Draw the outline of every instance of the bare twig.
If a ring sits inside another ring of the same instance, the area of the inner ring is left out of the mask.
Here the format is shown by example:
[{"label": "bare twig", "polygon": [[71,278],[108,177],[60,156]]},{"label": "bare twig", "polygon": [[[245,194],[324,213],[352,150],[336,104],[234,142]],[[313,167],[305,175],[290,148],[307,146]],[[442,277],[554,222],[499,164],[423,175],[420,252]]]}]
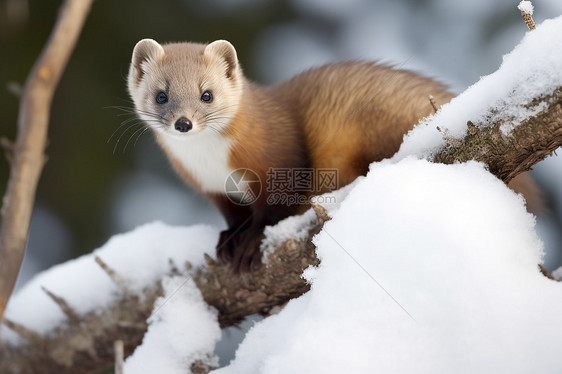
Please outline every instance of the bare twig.
[{"label": "bare twig", "polygon": [[317,203],[312,202],[311,204],[312,208],[314,211],[320,224],[322,224],[325,222],[330,220],[331,218],[328,214],[327,210],[324,207]]},{"label": "bare twig", "polygon": [[530,30],[534,30],[536,27],[535,23],[532,17],[532,16],[534,9],[533,5],[532,5],[531,1],[521,1],[518,6],[518,10],[519,9],[524,20],[529,29]]},{"label": "bare twig", "polygon": [[546,277],[552,280],[557,281],[551,274],[550,272],[543,267],[543,265],[539,264],[539,269],[542,274]]},{"label": "bare twig", "polygon": [[126,281],[110,267],[99,257],[95,255],[95,261],[110,278],[114,283],[123,293],[128,294],[129,292],[128,286]]},{"label": "bare twig", "polygon": [[77,324],[81,321],[78,315],[63,298],[56,295],[44,287],[40,287],[59,307],[68,318],[71,324]]},{"label": "bare twig", "polygon": [[48,123],[52,98],[66,64],[75,45],[93,0],[65,0],[54,29],[41,55],[30,72],[23,89],[18,117],[18,131],[7,190],[4,200],[2,225],[0,229],[0,298],[0,320],[3,314],[17,277],[24,254],[37,185],[44,163]]},{"label": "bare twig", "polygon": [[22,338],[32,344],[33,343],[41,340],[41,336],[34,331],[22,325],[8,319],[4,317],[3,323],[9,328],[18,334]]},{"label": "bare twig", "polygon": [[123,369],[124,359],[124,344],[122,340],[116,340],[114,344],[115,358],[115,365],[114,363],[115,371],[114,369],[115,374],[122,374],[124,373]]},{"label": "bare twig", "polygon": [[439,109],[439,108],[436,103],[434,98],[433,95],[429,95],[428,97],[431,105],[434,110],[435,114]]},{"label": "bare twig", "polygon": [[211,256],[206,253],[204,253],[204,258],[208,268],[212,268],[217,265],[217,263]]}]

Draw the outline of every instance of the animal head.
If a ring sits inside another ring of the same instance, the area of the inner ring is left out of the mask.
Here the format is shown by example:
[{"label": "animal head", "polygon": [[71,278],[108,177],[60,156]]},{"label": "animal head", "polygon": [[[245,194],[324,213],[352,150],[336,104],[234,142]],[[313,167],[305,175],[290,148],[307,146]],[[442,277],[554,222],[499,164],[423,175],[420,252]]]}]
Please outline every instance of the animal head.
[{"label": "animal head", "polygon": [[189,137],[204,131],[215,131],[220,133],[227,127],[238,111],[242,93],[243,77],[237,58],[236,50],[228,41],[218,40],[207,45],[191,43],[175,43],[162,45],[151,39],[143,39],[137,43],[133,51],[128,80],[128,89],[134,103],[138,116],[159,133],[167,134],[177,138]]}]

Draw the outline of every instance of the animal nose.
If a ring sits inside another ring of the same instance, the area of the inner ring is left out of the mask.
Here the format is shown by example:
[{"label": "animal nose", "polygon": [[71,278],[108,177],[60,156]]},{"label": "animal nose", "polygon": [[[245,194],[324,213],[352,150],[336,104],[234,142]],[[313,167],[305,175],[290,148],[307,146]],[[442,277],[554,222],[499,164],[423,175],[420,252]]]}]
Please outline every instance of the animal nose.
[{"label": "animal nose", "polygon": [[192,129],[193,126],[191,121],[184,117],[183,117],[179,119],[178,119],[175,124],[175,130],[176,130],[183,133],[187,132]]}]

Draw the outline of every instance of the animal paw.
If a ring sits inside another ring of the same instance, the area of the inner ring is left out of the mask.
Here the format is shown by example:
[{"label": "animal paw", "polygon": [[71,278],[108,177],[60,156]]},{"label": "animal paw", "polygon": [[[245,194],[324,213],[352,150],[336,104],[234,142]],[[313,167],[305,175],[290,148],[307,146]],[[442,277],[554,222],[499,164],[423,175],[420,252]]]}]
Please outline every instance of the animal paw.
[{"label": "animal paw", "polygon": [[239,242],[241,231],[237,228],[231,228],[220,232],[219,239],[216,248],[217,258],[224,263],[229,263],[233,261],[234,255],[235,250]]},{"label": "animal paw", "polygon": [[232,261],[233,271],[238,274],[257,270],[261,264],[262,253],[260,247],[262,241],[264,237],[262,230],[249,230],[244,232],[243,239],[234,250]]}]

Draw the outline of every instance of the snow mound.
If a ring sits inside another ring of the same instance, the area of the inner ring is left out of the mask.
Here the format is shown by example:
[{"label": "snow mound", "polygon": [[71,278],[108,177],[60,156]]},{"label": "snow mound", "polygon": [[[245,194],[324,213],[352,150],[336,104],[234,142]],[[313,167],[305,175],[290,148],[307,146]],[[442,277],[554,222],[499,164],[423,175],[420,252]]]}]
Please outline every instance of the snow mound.
[{"label": "snow mound", "polygon": [[[273,252],[278,245],[290,239],[304,240],[308,237],[309,232],[313,225],[317,223],[316,215],[311,208],[301,215],[291,216],[286,218],[271,226],[266,226],[264,230],[265,237],[261,244],[260,248],[263,253],[262,262],[267,265],[267,256]],[[330,215],[338,209],[354,186],[364,177],[360,176],[353,182],[337,190],[317,196],[312,196],[311,201],[320,205],[325,208]]]},{"label": "snow mound", "polygon": [[164,296],[156,300],[154,311],[148,321],[149,326],[142,343],[125,362],[124,372],[137,374],[150,373],[182,374],[190,372],[191,365],[198,362],[214,367],[218,366],[218,357],[209,355],[209,352],[213,352],[215,344],[221,337],[221,332],[217,319],[217,311],[207,305],[193,280],[177,276],[163,279]]},{"label": "snow mound", "polygon": [[454,165],[442,165],[409,158],[395,164],[387,162],[372,165],[369,174],[352,190],[315,240],[321,262],[319,268],[309,268],[304,276],[312,283],[312,291],[292,301],[279,313],[257,324],[250,330],[230,366],[217,370],[216,374],[241,373],[408,373],[498,373],[558,372],[562,366],[558,343],[562,334],[562,324],[558,323],[562,314],[562,285],[541,275],[538,268],[543,256],[542,244],[534,231],[535,218],[526,211],[523,200],[476,162]]}]

